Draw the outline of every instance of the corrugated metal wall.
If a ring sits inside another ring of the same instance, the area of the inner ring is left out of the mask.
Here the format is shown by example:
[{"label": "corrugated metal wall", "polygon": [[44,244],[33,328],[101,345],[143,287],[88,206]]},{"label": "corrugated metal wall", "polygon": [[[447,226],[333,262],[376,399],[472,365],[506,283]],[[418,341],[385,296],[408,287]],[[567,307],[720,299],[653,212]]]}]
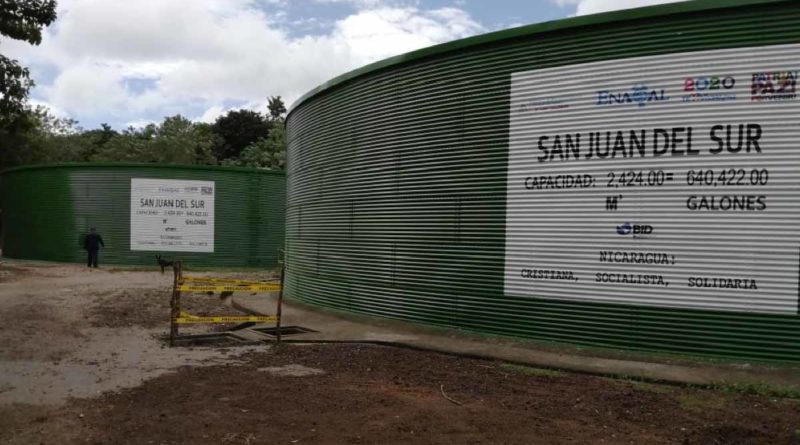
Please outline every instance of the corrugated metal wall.
[{"label": "corrugated metal wall", "polygon": [[161,252],[164,257],[182,259],[188,266],[275,267],[284,241],[285,207],[285,177],[284,173],[240,168],[196,166],[164,166],[140,164],[74,164],[16,168],[5,171],[2,176],[3,255],[12,258],[73,262],[86,262],[86,253],[79,244],[80,237],[94,224],[107,245],[100,253],[100,264],[134,264],[155,265],[155,251],[130,251],[131,213],[131,178],[151,178],[214,181],[216,185],[215,206],[214,253],[184,252]]},{"label": "corrugated metal wall", "polygon": [[512,73],[614,59],[717,49],[800,43],[800,5],[796,2],[740,2],[688,4],[614,15],[614,20],[578,18],[564,26],[546,26],[475,40],[475,45],[460,44],[370,69],[314,92],[291,111],[288,121],[287,296],[333,308],[491,333],[594,346],[783,361],[800,361],[800,317],[796,314],[765,314],[509,296],[504,291],[504,283],[511,77]]}]

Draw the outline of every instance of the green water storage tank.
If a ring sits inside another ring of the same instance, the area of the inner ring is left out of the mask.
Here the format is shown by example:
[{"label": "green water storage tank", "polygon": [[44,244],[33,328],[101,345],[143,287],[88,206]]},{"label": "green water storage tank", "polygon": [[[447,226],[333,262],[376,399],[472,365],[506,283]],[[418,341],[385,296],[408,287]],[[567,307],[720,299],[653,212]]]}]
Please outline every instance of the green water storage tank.
[{"label": "green water storage tank", "polygon": [[487,333],[590,346],[766,360],[800,362],[800,318],[798,308],[800,253],[800,106],[796,81],[800,66],[800,5],[797,1],[717,0],[679,3],[576,18],[501,31],[436,46],[379,62],[336,78],[307,94],[291,109],[288,120],[287,296],[320,306]]},{"label": "green water storage tank", "polygon": [[86,253],[82,248],[82,238],[93,225],[102,236],[106,246],[100,253],[100,264],[133,264],[156,265],[154,255],[183,260],[189,266],[275,267],[284,239],[285,195],[285,175],[281,172],[228,167],[104,163],[100,164],[61,164],[14,168],[4,171],[0,177],[2,192],[3,255],[10,258],[73,262],[86,261]]}]

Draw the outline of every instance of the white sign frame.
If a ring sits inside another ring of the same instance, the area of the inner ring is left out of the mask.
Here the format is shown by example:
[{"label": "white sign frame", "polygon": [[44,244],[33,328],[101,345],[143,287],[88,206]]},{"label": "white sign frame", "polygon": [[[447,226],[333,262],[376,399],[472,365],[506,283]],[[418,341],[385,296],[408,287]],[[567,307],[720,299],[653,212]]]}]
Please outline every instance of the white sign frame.
[{"label": "white sign frame", "polygon": [[183,252],[214,253],[215,236],[215,199],[216,189],[214,181],[207,181],[149,178],[131,178],[130,200],[130,250],[137,251]]},{"label": "white sign frame", "polygon": [[[504,293],[511,297],[544,298],[651,306],[778,314],[798,314],[798,271],[800,267],[800,121],[800,105],[795,84],[800,61],[800,44],[691,52],[612,60],[513,73],[511,78]],[[718,145],[713,136],[725,136],[727,125],[747,132],[760,146],[749,151],[712,153]],[[769,170],[767,184],[724,185],[726,170]],[[612,145],[620,131],[626,148],[615,151],[617,156],[597,156],[598,146],[606,153],[606,132]],[[791,90],[770,89],[778,73],[794,73]],[[656,147],[661,147],[656,129],[663,129],[677,144],[656,157]],[[626,172],[644,173],[644,181],[631,186],[617,182]],[[718,208],[732,201],[724,195],[742,197],[744,210],[725,211]],[[629,131],[645,136],[643,155],[633,148]],[[652,187],[648,182],[651,171],[663,176]],[[705,184],[702,176],[711,171],[711,183]]]}]

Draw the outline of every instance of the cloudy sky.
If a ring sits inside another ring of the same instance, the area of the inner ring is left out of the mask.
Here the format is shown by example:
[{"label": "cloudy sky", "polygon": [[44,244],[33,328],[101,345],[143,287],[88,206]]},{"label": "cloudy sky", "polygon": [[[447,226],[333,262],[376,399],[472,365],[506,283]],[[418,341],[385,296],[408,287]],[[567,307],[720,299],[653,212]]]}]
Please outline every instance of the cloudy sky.
[{"label": "cloudy sky", "polygon": [[231,108],[249,108],[263,112],[268,95],[282,95],[288,106],[303,93],[337,75],[378,60],[431,45],[505,28],[610,10],[664,3],[669,0],[135,0],[59,0],[58,20],[48,28],[40,47],[0,38],[0,52],[28,65],[37,84],[31,95],[32,103],[47,105],[57,115],[75,118],[83,128],[94,128],[104,121],[119,129],[161,121],[164,116],[180,114],[194,120],[211,121]]}]

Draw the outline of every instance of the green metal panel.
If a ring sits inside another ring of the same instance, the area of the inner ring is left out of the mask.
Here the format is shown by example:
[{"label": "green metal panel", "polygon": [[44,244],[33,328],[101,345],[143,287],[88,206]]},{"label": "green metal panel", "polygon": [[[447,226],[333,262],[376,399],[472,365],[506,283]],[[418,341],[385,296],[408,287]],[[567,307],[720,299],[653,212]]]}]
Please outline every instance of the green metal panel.
[{"label": "green metal panel", "polygon": [[794,1],[701,1],[575,19],[506,31],[435,47],[388,60],[337,78],[306,95],[292,110],[288,119],[287,295],[292,298],[332,308],[491,333],[586,345],[775,361],[800,362],[800,316],[690,310],[504,296],[503,288],[505,216],[508,143],[510,74],[518,71],[648,55],[800,42],[800,4]]},{"label": "green metal panel", "polygon": [[182,252],[163,252],[164,257],[181,259],[191,266],[275,267],[284,241],[285,205],[285,174],[278,172],[240,168],[196,166],[164,166],[145,164],[60,164],[9,169],[2,173],[2,196],[3,255],[12,258],[73,262],[85,262],[85,252],[79,244],[79,238],[93,224],[102,235],[107,246],[100,254],[100,264],[136,264],[155,265],[154,255],[159,252],[130,250],[131,178],[154,178],[214,181],[216,185],[215,208],[215,249],[213,253]]}]

